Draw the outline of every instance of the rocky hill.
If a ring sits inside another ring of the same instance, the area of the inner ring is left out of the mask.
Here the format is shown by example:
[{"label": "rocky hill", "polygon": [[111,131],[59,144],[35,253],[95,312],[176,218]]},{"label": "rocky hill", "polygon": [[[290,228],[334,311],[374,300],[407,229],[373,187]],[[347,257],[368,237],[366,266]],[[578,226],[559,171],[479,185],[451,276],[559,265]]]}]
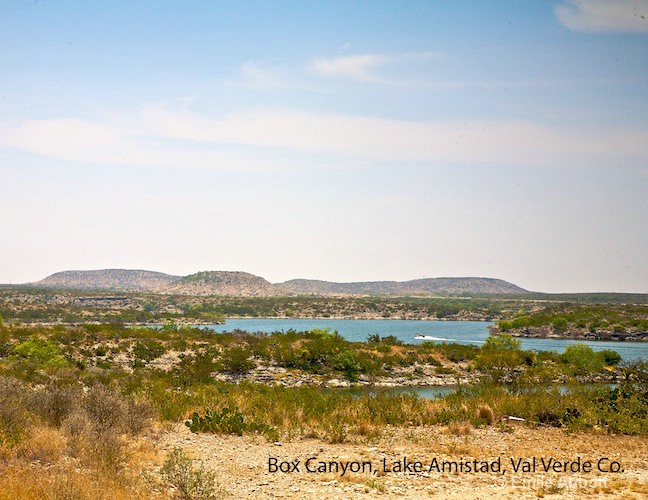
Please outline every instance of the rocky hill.
[{"label": "rocky hill", "polygon": [[359,294],[366,295],[411,295],[437,293],[444,294],[482,293],[487,294],[511,294],[528,293],[527,291],[515,285],[499,279],[470,277],[462,277],[460,278],[430,278],[413,280],[401,282],[392,281],[359,282],[339,283],[315,280],[299,279],[288,281],[277,285],[282,289],[288,292],[299,294],[328,295],[355,295]]},{"label": "rocky hill", "polygon": [[520,287],[499,279],[470,277],[452,278],[430,278],[399,282],[395,281],[350,282],[343,283],[304,279],[299,279],[273,284],[261,277],[245,272],[215,271],[205,271],[182,277],[157,272],[137,270],[109,269],[89,271],[65,271],[56,273],[31,285],[52,288],[82,290],[146,291],[155,293],[204,296],[213,295],[244,296],[313,295],[401,295],[460,294],[519,294],[528,292]]},{"label": "rocky hill", "polygon": [[140,270],[108,269],[104,270],[70,271],[58,272],[30,285],[49,288],[83,290],[110,290],[133,291],[149,291],[165,286],[179,279],[180,277],[152,271]]},{"label": "rocky hill", "polygon": [[245,272],[213,271],[204,271],[184,277],[160,289],[161,293],[170,294],[203,296],[210,295],[245,296],[268,296],[285,295],[286,292],[261,277]]},{"label": "rocky hill", "polygon": [[500,279],[493,278],[473,277],[461,277],[455,278],[444,277],[440,278],[429,278],[413,280],[404,282],[409,290],[419,290],[430,293],[465,293],[474,294],[478,293],[489,294],[514,294],[529,293],[528,291],[518,286]]},{"label": "rocky hill", "polygon": [[370,295],[375,294],[380,295],[400,293],[404,290],[403,283],[392,281],[358,282],[350,282],[344,283],[304,279],[293,279],[276,285],[288,292],[300,294],[327,295]]}]

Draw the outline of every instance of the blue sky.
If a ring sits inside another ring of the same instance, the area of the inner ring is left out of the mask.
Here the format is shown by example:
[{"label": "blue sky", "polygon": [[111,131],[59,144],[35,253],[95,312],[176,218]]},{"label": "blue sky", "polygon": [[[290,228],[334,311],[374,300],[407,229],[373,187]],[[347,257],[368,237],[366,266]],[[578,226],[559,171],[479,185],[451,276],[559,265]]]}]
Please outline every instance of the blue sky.
[{"label": "blue sky", "polygon": [[0,3],[0,211],[5,226],[0,234],[0,282],[28,282],[63,269],[143,268],[178,274],[207,270],[246,270],[275,282],[297,277],[344,281],[453,276],[495,276],[538,291],[648,291],[648,0],[446,2],[438,1],[79,2],[11,0]]}]

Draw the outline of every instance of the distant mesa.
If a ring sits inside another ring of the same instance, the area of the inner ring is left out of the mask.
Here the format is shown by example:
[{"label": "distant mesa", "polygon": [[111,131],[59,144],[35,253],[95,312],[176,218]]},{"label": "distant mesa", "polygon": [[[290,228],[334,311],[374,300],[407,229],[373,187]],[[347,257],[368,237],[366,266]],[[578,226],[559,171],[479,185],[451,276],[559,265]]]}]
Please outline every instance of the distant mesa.
[{"label": "distant mesa", "polygon": [[105,270],[70,271],[58,272],[49,276],[42,280],[30,284],[36,286],[50,288],[78,290],[112,290],[135,291],[150,291],[167,285],[181,278],[180,277],[152,271],[140,270],[107,269]]},{"label": "distant mesa", "polygon": [[413,280],[401,282],[392,281],[359,282],[339,283],[315,280],[301,279],[290,280],[278,285],[285,290],[299,294],[317,294],[386,295],[453,294],[477,293],[490,294],[520,294],[529,292],[515,285],[500,279],[472,277],[459,277],[457,278],[430,278]]},{"label": "distant mesa", "polygon": [[183,277],[176,281],[167,285],[160,290],[161,293],[171,294],[203,296],[208,295],[243,296],[276,296],[285,294],[280,288],[261,277],[245,272],[215,271],[204,271]]},{"label": "distant mesa", "polygon": [[57,289],[83,290],[138,291],[167,294],[206,296],[210,295],[239,296],[322,295],[399,295],[466,294],[522,294],[530,292],[500,279],[477,277],[437,278],[420,279],[401,282],[395,281],[350,282],[344,283],[305,279],[296,279],[274,284],[261,277],[245,272],[221,271],[204,271],[182,277],[157,272],[141,270],[108,269],[87,271],[65,271],[56,273],[42,280],[28,285]]}]

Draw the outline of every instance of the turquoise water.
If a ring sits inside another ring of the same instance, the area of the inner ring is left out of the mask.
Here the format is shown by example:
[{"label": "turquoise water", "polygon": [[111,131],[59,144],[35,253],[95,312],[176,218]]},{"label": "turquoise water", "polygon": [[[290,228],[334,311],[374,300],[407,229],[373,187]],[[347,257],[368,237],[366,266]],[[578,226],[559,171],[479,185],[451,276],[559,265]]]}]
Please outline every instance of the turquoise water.
[{"label": "turquoise water", "polygon": [[[376,334],[383,336],[392,335],[408,344],[417,344],[424,341],[413,338],[417,333],[441,339],[436,342],[452,342],[479,346],[488,336],[488,326],[493,324],[488,322],[454,321],[383,320],[306,319],[228,319],[225,324],[209,326],[213,330],[220,333],[237,329],[253,332],[263,332],[268,333],[293,329],[299,331],[328,328],[339,332],[341,336],[350,341],[365,341],[369,335]],[[523,350],[553,350],[561,353],[569,344],[582,343],[590,346],[595,350],[612,349],[618,352],[623,360],[648,359],[648,342],[620,342],[582,341],[547,339],[521,339]]]}]

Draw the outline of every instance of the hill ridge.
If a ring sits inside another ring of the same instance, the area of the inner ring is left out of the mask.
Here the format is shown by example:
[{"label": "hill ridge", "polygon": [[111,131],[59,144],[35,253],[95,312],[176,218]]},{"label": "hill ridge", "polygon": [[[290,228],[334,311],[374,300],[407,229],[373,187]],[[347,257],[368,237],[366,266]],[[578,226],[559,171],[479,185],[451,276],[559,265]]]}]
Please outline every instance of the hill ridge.
[{"label": "hill ridge", "polygon": [[375,281],[353,282],[334,282],[319,280],[297,279],[287,281],[278,285],[285,289],[295,293],[322,294],[402,294],[457,293],[530,293],[526,290],[506,281],[496,278],[474,277],[442,277],[438,278],[424,278],[405,281]]},{"label": "hill ridge", "polygon": [[71,270],[58,272],[30,285],[46,287],[79,290],[103,290],[147,291],[167,284],[181,277],[154,271],[125,269],[102,269],[100,270]]},{"label": "hill ridge", "polygon": [[147,291],[154,293],[188,295],[272,296],[285,295],[411,295],[485,293],[490,294],[521,294],[530,292],[514,284],[497,278],[475,277],[452,277],[422,278],[404,281],[385,280],[381,281],[336,282],[330,281],[298,278],[279,283],[272,283],[262,277],[243,271],[202,271],[185,276],[171,275],[154,271],[119,269],[103,269],[99,270],[74,270],[58,272],[29,285],[42,287],[79,290]]}]

